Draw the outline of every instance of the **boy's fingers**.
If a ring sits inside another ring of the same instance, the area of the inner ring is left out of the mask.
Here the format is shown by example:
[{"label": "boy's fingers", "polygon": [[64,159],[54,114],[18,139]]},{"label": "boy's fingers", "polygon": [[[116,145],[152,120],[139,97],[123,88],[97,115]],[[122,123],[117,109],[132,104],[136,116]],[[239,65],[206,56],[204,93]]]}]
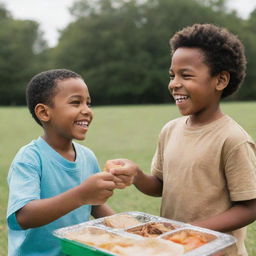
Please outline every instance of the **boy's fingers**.
[{"label": "boy's fingers", "polygon": [[133,180],[133,177],[124,175],[117,175],[116,177],[123,183],[130,185],[132,180]]},{"label": "boy's fingers", "polygon": [[106,180],[110,181],[113,181],[115,177],[114,175],[108,172],[103,172],[96,174],[102,178],[102,179],[108,181]]},{"label": "boy's fingers", "polygon": [[116,184],[115,179],[118,182],[120,182],[120,179],[119,179],[110,173],[106,172],[102,172],[97,174],[96,174],[100,179],[102,183],[101,184],[103,185],[101,185],[103,189],[110,190],[114,190],[116,188]]},{"label": "boy's fingers", "polygon": [[114,180],[112,180],[116,183],[115,184],[119,183],[123,183],[123,181],[122,177],[112,175],[114,176]]},{"label": "boy's fingers", "polygon": [[113,181],[104,181],[104,187],[106,190],[110,190],[110,191],[114,190],[117,186],[115,182]]},{"label": "boy's fingers", "polygon": [[134,172],[128,169],[121,167],[119,168],[114,168],[110,169],[110,173],[117,176],[134,176],[135,174]]},{"label": "boy's fingers", "polygon": [[126,188],[126,184],[122,183],[116,183],[116,188],[118,189],[122,189]]}]

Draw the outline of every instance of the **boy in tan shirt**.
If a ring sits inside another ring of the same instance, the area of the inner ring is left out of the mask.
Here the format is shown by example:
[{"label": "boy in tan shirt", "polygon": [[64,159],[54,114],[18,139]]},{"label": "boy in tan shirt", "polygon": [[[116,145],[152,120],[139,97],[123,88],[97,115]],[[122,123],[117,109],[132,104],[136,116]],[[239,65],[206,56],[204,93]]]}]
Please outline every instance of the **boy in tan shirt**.
[{"label": "boy in tan shirt", "polygon": [[245,76],[246,62],[243,45],[238,38],[225,29],[209,24],[195,24],[176,33],[170,41],[172,52],[169,89],[183,117],[168,122],[161,131],[157,149],[152,162],[152,175],[148,175],[142,172],[136,164],[127,159],[108,160],[124,166],[113,169],[112,173],[120,174],[125,171],[137,170],[137,174],[134,180],[134,185],[143,193],[154,196],[162,196],[161,216],[197,225],[202,227],[233,234],[237,239],[237,243],[225,251],[225,256],[247,256],[244,241],[246,233],[245,226],[252,222],[256,219],[256,149],[255,144],[248,134],[232,119],[220,110],[220,100],[234,93],[242,82]]}]

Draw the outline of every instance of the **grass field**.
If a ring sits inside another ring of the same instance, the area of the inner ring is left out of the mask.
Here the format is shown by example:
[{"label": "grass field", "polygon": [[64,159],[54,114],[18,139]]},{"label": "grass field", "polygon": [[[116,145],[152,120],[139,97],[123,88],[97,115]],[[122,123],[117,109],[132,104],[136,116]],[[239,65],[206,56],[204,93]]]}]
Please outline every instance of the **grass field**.
[{"label": "grass field", "polygon": [[[86,138],[82,143],[92,149],[98,158],[102,167],[107,159],[122,157],[130,158],[139,164],[143,170],[148,171],[150,167],[151,159],[154,152],[159,132],[162,126],[169,120],[179,116],[177,109],[174,105],[150,105],[146,106],[126,106],[104,107],[96,107],[94,110],[94,119]],[[7,244],[5,219],[8,191],[6,183],[6,177],[10,163],[15,154],[20,147],[41,135],[41,128],[33,121],[25,107],[15,108],[7,107],[9,108],[2,107],[0,110],[0,136],[1,140],[0,149],[0,172],[1,172],[0,185],[0,256],[7,256]],[[112,208],[118,212],[131,210],[147,212],[153,214],[159,215],[160,199],[148,197],[137,191],[132,186],[124,190],[115,191],[114,195],[108,202]],[[222,110],[231,116],[245,128],[252,137],[256,140],[256,120],[255,115],[256,103],[223,103]],[[250,256],[256,256],[256,222],[249,226],[246,244]]]}]

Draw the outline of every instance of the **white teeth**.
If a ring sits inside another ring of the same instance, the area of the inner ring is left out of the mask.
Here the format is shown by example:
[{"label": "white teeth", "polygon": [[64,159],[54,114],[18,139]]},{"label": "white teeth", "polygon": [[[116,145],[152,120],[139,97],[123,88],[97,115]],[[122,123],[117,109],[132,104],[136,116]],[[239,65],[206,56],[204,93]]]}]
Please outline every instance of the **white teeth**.
[{"label": "white teeth", "polygon": [[76,121],[75,123],[78,125],[85,127],[88,127],[88,122],[86,121]]},{"label": "white teeth", "polygon": [[175,101],[179,102],[183,102],[181,101],[185,100],[189,98],[188,96],[180,95],[175,95],[173,96],[175,100]]}]

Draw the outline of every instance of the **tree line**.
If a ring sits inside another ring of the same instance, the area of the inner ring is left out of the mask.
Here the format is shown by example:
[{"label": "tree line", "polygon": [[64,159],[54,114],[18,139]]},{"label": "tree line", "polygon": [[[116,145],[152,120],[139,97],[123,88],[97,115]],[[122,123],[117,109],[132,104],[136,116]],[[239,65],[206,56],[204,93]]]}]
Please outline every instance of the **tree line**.
[{"label": "tree line", "polygon": [[0,2],[0,105],[25,105],[25,86],[33,75],[44,70],[55,68],[65,68],[70,69],[82,75],[89,88],[94,104],[98,105],[105,104],[140,104],[165,103],[171,101],[167,88],[169,80],[170,53],[169,40],[174,33],[184,27],[197,23],[211,23],[228,28],[240,38],[244,45],[248,63],[247,68],[247,76],[239,92],[227,100],[252,100],[256,98],[256,73],[254,69],[256,62],[256,8],[247,19],[241,19],[235,11],[229,11],[226,7],[226,0],[91,0],[77,0],[69,10],[74,20],[62,30],[56,47],[50,48],[45,40],[37,22],[30,20],[20,20],[14,19],[9,11]]}]

